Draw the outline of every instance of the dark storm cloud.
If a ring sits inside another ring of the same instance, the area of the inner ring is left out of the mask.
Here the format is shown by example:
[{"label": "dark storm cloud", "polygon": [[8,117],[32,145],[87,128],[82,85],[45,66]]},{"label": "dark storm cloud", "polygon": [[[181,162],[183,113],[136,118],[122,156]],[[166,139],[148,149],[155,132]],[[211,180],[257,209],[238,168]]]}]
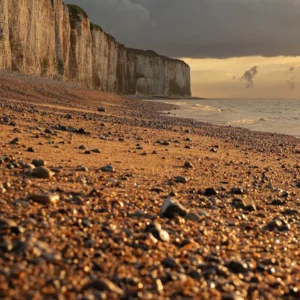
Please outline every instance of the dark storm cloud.
[{"label": "dark storm cloud", "polygon": [[97,23],[121,42],[133,47],[153,49],[167,55],[179,57],[210,57],[221,58],[254,55],[272,56],[285,55],[300,55],[300,0],[294,0],[153,0],[68,0],[64,2],[80,5],[87,11],[93,22]]}]

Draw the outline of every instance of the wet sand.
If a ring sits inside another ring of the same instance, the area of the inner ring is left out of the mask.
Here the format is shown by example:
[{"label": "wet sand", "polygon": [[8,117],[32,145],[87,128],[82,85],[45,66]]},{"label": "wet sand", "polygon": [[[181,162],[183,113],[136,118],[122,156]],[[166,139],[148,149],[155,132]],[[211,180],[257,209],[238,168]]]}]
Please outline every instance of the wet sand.
[{"label": "wet sand", "polygon": [[[300,252],[299,248],[300,216],[300,140],[290,136],[263,133],[230,127],[220,127],[187,119],[174,118],[160,112],[179,108],[173,105],[122,98],[118,96],[79,88],[75,86],[9,73],[0,74],[0,298],[7,299],[300,299]],[[165,202],[170,197],[174,203]]]}]

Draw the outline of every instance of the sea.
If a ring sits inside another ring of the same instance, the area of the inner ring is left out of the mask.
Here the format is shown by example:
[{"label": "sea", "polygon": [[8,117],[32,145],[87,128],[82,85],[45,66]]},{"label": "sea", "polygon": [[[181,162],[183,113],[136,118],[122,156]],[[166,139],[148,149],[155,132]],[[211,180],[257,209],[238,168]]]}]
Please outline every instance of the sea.
[{"label": "sea", "polygon": [[169,112],[169,114],[174,116],[194,119],[198,121],[211,123],[219,125],[240,127],[258,131],[291,135],[300,138],[300,99],[208,99],[206,100],[198,99],[180,100],[159,100],[161,102],[178,105],[182,109]]}]

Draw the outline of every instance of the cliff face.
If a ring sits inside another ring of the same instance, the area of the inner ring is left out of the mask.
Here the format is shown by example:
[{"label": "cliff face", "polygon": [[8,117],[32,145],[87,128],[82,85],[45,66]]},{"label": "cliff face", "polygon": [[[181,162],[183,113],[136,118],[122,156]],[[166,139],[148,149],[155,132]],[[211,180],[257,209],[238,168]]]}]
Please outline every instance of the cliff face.
[{"label": "cliff face", "polygon": [[77,83],[87,87],[122,94],[162,95],[177,96],[190,96],[190,67],[182,61],[161,56],[152,51],[145,51],[127,48],[123,45],[116,42],[114,38],[104,32],[99,26],[92,24],[84,11],[76,6],[66,5],[60,0],[0,0],[0,69],[8,69],[34,75],[45,76],[55,79]]}]

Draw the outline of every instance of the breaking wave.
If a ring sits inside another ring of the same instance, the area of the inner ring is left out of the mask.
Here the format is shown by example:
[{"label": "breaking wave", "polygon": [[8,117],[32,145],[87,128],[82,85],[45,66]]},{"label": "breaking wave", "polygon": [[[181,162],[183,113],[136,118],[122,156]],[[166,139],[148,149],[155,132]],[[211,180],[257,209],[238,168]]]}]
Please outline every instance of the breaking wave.
[{"label": "breaking wave", "polygon": [[196,107],[200,109],[201,110],[207,111],[218,112],[225,111],[222,109],[220,109],[206,105],[200,104],[196,104],[192,106],[195,107]]},{"label": "breaking wave", "polygon": [[226,125],[238,126],[239,125],[250,125],[255,124],[259,122],[263,122],[267,120],[264,118],[257,118],[255,119],[243,119],[231,121],[226,123]]}]

